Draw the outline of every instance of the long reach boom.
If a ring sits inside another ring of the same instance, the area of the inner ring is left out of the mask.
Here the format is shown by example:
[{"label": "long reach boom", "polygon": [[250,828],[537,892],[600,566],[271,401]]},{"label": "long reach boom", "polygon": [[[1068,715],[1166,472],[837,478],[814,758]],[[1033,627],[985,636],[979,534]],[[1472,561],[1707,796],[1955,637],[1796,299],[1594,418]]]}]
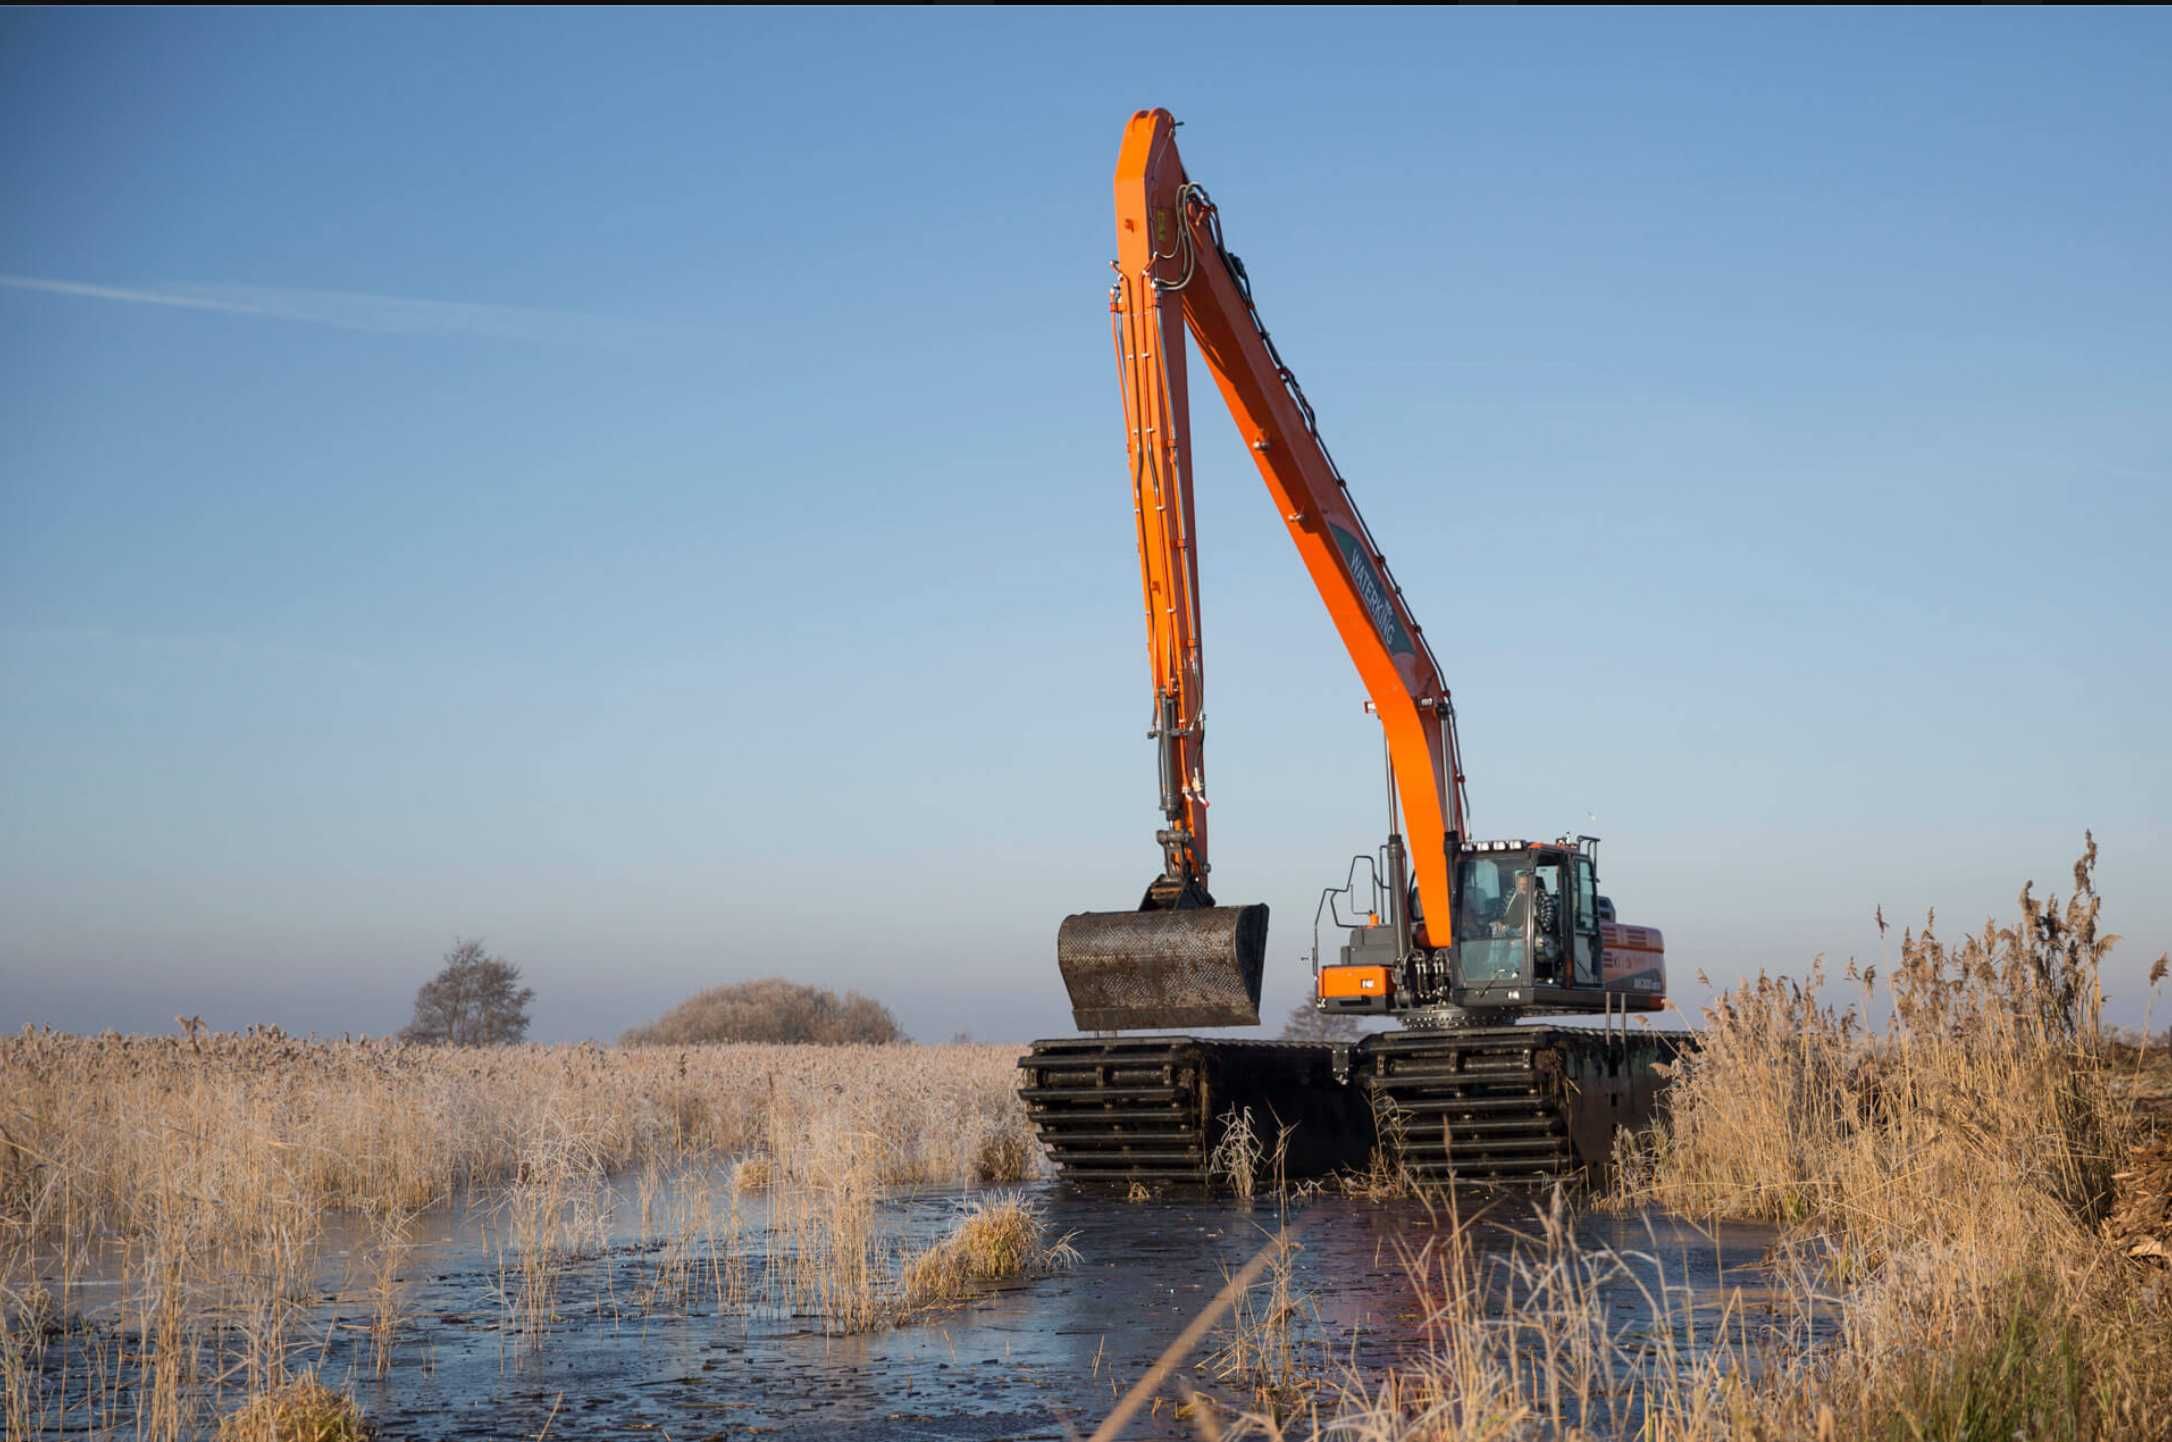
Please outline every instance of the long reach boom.
[{"label": "long reach boom", "polygon": [[[1380,719],[1404,826],[1389,836],[1387,888],[1402,953],[1448,945],[1453,931],[1452,867],[1465,830],[1466,798],[1451,696],[1436,658],[1318,431],[1315,413],[1262,323],[1242,261],[1225,245],[1218,211],[1204,188],[1188,179],[1177,149],[1173,116],[1158,109],[1136,112],[1126,129],[1113,182],[1118,244],[1109,310],[1124,412],[1140,561],[1164,828],[1157,833],[1164,862],[1136,913],[1084,913],[1065,922],[1058,954],[1082,1026],[1254,1023],[1265,938],[1265,907],[1216,908],[1209,889],[1208,808],[1204,754],[1204,689],[1185,330],[1189,330],[1241,433]],[[1406,856],[1418,895],[1415,916],[1407,901]]]},{"label": "long reach boom", "polygon": [[1118,250],[1110,306],[1126,424],[1162,765],[1164,889],[1204,888],[1209,868],[1203,750],[1204,704],[1186,357],[1180,329],[1190,330],[1380,717],[1395,778],[1422,912],[1444,945],[1452,934],[1451,861],[1465,828],[1466,796],[1449,689],[1434,655],[1320,435],[1314,411],[1262,323],[1243,264],[1224,244],[1218,212],[1204,188],[1188,179],[1176,146],[1176,122],[1166,109],[1136,112],[1124,136],[1114,182]]}]

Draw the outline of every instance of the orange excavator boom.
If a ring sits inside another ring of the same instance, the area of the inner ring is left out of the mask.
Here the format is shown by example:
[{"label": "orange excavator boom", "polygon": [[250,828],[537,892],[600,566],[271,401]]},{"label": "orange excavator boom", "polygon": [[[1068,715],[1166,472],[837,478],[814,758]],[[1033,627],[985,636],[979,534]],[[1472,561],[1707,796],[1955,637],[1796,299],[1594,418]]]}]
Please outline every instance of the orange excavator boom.
[{"label": "orange excavator boom", "polygon": [[1189,181],[1176,146],[1176,122],[1165,109],[1137,111],[1128,124],[1113,182],[1118,250],[1110,308],[1124,408],[1162,773],[1164,888],[1204,887],[1209,867],[1203,735],[1204,705],[1186,358],[1181,332],[1189,330],[1236,423],[1383,726],[1423,921],[1413,942],[1444,946],[1452,935],[1451,872],[1455,851],[1466,830],[1466,795],[1450,694],[1437,661],[1320,435],[1312,409],[1261,322],[1242,263],[1224,245],[1218,212],[1203,188]]}]

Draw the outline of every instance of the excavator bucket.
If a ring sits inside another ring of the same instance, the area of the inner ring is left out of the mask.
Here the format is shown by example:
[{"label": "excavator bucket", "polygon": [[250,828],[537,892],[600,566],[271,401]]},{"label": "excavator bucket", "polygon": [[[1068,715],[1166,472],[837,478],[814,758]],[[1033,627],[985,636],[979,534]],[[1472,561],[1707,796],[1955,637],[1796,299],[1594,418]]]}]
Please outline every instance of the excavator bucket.
[{"label": "excavator bucket", "polygon": [[1257,1025],[1269,908],[1257,905],[1084,913],[1067,916],[1058,933],[1058,963],[1070,996],[1077,1028],[1092,1031]]}]

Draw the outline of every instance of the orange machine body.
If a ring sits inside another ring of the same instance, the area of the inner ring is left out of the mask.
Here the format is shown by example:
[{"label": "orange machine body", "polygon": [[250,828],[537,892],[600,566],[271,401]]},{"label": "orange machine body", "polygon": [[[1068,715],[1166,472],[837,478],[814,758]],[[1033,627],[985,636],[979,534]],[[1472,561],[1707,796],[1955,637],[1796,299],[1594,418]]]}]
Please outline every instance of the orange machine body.
[{"label": "orange machine body", "polygon": [[1207,805],[1203,751],[1203,687],[1186,361],[1182,332],[1188,330],[1212,374],[1380,719],[1388,746],[1420,906],[1419,945],[1445,946],[1453,935],[1451,873],[1456,840],[1465,834],[1465,793],[1450,695],[1435,657],[1316,430],[1311,412],[1258,320],[1240,264],[1222,247],[1216,210],[1202,189],[1189,183],[1176,147],[1174,118],[1161,109],[1135,113],[1125,133],[1114,183],[1118,251],[1111,311],[1124,404],[1157,724],[1164,730],[1164,809],[1172,824],[1162,836],[1171,873],[1206,879]]},{"label": "orange machine body", "polygon": [[1369,999],[1385,1002],[1392,993],[1392,984],[1388,967],[1375,965],[1331,965],[1321,967],[1318,973],[1317,995],[1326,1000]]}]

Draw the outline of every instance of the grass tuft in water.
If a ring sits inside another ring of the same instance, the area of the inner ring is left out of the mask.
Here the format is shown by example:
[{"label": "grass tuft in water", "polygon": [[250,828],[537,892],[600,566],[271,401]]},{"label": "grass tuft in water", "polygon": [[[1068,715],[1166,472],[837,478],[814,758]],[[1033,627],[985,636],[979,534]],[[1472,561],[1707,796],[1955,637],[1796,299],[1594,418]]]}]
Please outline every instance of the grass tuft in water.
[{"label": "grass tuft in water", "polygon": [[216,1442],[366,1442],[371,1435],[359,1406],[352,1398],[322,1385],[311,1375],[304,1375],[279,1386],[257,1394],[219,1423]]},{"label": "grass tuft in water", "polygon": [[986,1283],[1069,1270],[1078,1258],[1067,1237],[1047,1241],[1043,1219],[1020,1196],[1009,1194],[978,1202],[943,1239],[908,1259],[901,1270],[899,1307],[908,1313],[962,1300]]}]

